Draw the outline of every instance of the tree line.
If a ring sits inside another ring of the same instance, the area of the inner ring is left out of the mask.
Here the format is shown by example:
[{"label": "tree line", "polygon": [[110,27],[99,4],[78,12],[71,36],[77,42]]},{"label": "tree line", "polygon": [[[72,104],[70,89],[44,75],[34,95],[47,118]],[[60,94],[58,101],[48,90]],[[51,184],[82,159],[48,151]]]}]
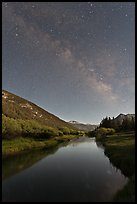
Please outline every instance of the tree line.
[{"label": "tree line", "polygon": [[130,131],[135,130],[135,121],[134,117],[130,118],[127,117],[123,119],[123,121],[121,122],[113,117],[112,119],[109,117],[105,117],[107,118],[104,118],[101,122],[99,126],[99,128],[101,127],[108,128],[112,128],[116,130],[117,131]]},{"label": "tree line", "polygon": [[105,117],[107,118],[103,118],[102,121],[101,121],[99,126],[93,131],[90,131],[86,134],[90,137],[96,137],[98,139],[104,138],[105,136],[115,134],[116,132],[120,132],[133,131],[135,130],[135,119],[134,117],[130,118],[126,117],[121,121],[117,119],[116,120],[113,116],[112,120],[110,117]]}]

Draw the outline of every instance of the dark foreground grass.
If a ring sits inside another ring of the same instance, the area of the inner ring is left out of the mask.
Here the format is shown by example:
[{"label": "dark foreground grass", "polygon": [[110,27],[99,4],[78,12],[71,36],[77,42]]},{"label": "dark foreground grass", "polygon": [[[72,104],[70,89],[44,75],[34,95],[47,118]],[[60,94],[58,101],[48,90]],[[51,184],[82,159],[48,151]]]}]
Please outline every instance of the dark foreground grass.
[{"label": "dark foreground grass", "polygon": [[123,174],[127,177],[129,178],[129,180],[126,186],[122,190],[117,193],[113,200],[115,202],[134,202],[135,200],[135,133],[131,132],[133,133],[121,133],[109,136],[104,137],[106,138],[101,139],[101,142],[105,148],[105,154],[109,159],[111,163],[119,169],[120,169]]},{"label": "dark foreground grass", "polygon": [[13,155],[26,150],[36,149],[40,148],[44,148],[46,149],[54,147],[63,142],[66,142],[72,140],[72,139],[80,137],[81,136],[75,135],[66,135],[62,136],[54,137],[50,139],[41,139],[37,140],[33,138],[26,138],[20,137],[15,139],[9,140],[3,139],[2,142],[2,156],[5,157],[3,156]]}]

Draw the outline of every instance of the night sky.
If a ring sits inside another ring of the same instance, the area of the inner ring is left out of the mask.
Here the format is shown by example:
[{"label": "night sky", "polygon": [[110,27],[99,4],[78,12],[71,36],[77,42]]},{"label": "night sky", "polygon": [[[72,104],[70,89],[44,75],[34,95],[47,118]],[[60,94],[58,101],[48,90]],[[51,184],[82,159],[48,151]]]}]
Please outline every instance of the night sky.
[{"label": "night sky", "polygon": [[67,121],[72,120],[76,120],[80,122],[96,124],[100,122],[102,118],[107,116],[114,117],[121,113],[135,113],[135,17],[135,2],[51,2],[3,2],[2,7],[2,88],[27,99],[50,112]]}]

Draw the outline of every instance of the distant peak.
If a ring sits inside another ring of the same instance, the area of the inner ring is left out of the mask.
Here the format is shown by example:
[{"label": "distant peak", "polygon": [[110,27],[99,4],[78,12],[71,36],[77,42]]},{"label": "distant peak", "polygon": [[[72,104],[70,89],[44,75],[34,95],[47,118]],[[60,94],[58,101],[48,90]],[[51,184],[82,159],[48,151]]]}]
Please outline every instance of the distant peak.
[{"label": "distant peak", "polygon": [[124,116],[126,114],[121,113],[117,116]]}]

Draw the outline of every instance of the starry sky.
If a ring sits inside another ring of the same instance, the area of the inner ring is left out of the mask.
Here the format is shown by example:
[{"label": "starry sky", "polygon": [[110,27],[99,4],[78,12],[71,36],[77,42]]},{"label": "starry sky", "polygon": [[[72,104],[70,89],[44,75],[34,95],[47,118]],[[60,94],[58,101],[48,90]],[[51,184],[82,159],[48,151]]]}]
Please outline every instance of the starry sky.
[{"label": "starry sky", "polygon": [[85,123],[98,124],[105,116],[115,117],[121,113],[135,113],[135,18],[135,2],[2,2],[2,88],[35,103],[39,106],[67,121],[74,120]]}]

